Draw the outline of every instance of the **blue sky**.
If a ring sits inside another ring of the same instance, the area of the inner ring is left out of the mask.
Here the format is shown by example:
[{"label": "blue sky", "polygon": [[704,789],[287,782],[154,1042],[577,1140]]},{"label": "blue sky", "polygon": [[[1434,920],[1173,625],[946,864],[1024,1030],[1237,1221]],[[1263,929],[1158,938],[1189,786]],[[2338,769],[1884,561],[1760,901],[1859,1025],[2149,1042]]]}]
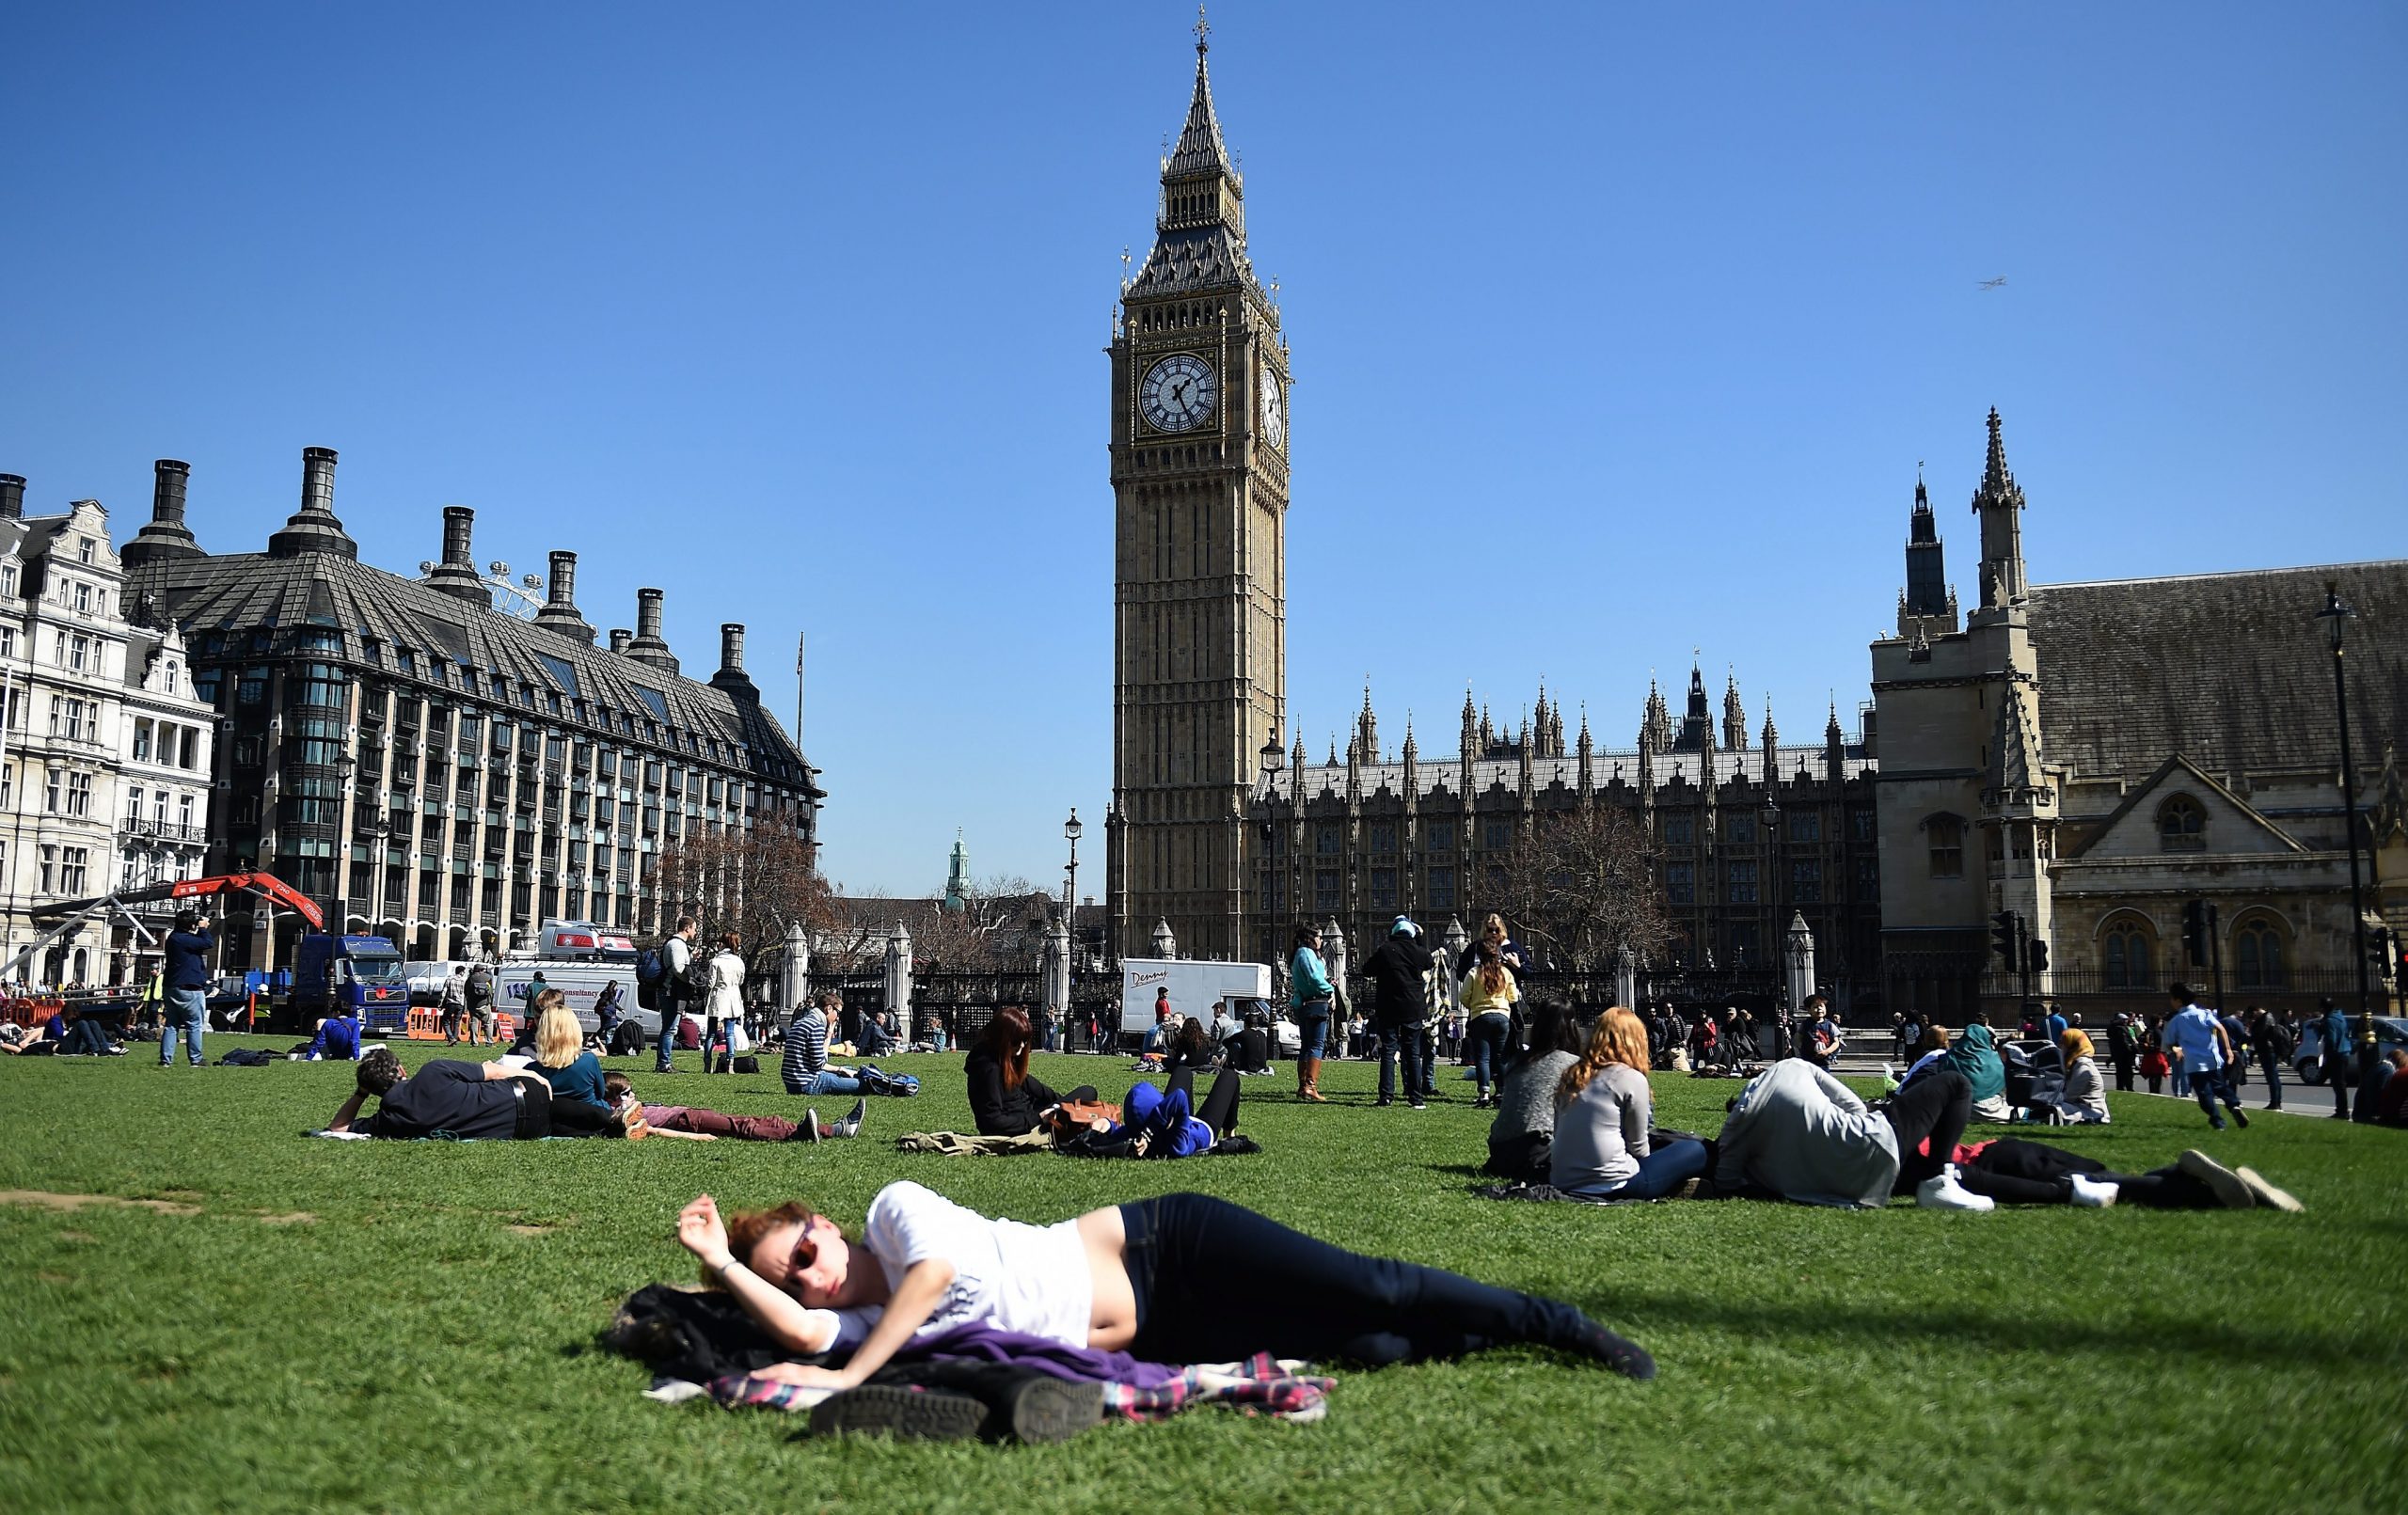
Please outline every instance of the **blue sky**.
[{"label": "blue sky", "polygon": [[[2399,555],[2408,387],[2408,11],[2395,6],[1349,7],[1247,2],[1213,8],[1214,93],[1245,174],[1255,266],[1278,279],[1294,359],[1290,702],[1317,756],[1373,683],[1385,736],[1448,751],[1466,681],[1511,719],[1545,679],[1614,747],[1632,741],[1651,670],[1684,679],[1692,647],[1798,738],[1863,697],[1867,639],[1892,622],[1916,461],[1925,460],[1959,592],[1970,598],[1984,412],[2003,410],[2035,577],[2053,581]],[[0,470],[27,474],[32,510],[98,496],[126,535],[147,515],[152,458],[193,464],[191,526],[213,549],[254,550],[295,505],[302,447],[340,449],[337,508],[372,560],[404,571],[437,551],[441,505],[475,507],[480,560],[575,548],[588,619],[626,625],[640,583],[665,588],[672,645],[706,675],[722,619],[748,623],[755,680],[790,715],[795,634],[812,639],[807,750],[825,772],[829,871],[855,889],[936,890],[958,826],[976,869],[1058,881],[1065,812],[1098,821],[1108,798],[1111,520],[1103,348],[1123,245],[1144,255],[1161,144],[1188,99],[1191,9],[1127,1],[1042,7],[9,7],[0,24],[10,86],[0,97]]]}]

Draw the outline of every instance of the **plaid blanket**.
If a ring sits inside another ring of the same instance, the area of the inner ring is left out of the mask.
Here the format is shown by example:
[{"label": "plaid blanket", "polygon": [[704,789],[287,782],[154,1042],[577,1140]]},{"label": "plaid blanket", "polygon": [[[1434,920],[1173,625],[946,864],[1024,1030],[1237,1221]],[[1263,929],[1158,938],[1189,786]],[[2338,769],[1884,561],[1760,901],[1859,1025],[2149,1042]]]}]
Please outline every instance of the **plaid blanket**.
[{"label": "plaid blanket", "polygon": [[[1165,1420],[1188,1409],[1218,1403],[1247,1413],[1309,1424],[1323,1418],[1334,1380],[1303,1375],[1303,1364],[1260,1354],[1241,1363],[1189,1365],[1165,1381],[1149,1385],[1108,1381],[1103,1386],[1104,1414],[1138,1422]],[[743,1373],[719,1379],[708,1385],[708,1394],[723,1407],[747,1406],[805,1413],[835,1391],[776,1382]]]}]

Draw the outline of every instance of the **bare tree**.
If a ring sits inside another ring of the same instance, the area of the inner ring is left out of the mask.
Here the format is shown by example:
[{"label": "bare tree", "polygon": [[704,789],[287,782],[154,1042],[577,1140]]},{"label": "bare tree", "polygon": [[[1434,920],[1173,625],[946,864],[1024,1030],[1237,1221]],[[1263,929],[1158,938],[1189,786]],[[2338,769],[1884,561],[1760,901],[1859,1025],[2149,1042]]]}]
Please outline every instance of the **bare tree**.
[{"label": "bare tree", "polygon": [[1041,948],[1054,903],[1046,892],[1020,876],[994,876],[974,882],[967,891],[962,910],[938,910],[928,918],[925,935],[914,939],[915,958],[943,971],[959,971],[1032,968]]},{"label": "bare tree", "polygon": [[1635,817],[1618,807],[1592,802],[1537,815],[1525,825],[1499,861],[1492,878],[1525,940],[1546,946],[1548,955],[1585,971],[1610,964],[1619,949],[1627,948],[1636,957],[1660,952],[1673,935],[1648,838]]},{"label": "bare tree", "polygon": [[816,866],[816,848],[793,832],[760,826],[744,831],[694,832],[664,848],[650,879],[664,923],[682,913],[694,915],[706,940],[732,930],[738,936],[747,958],[756,965],[784,943],[788,923],[800,922],[816,939],[845,924],[833,890]]}]

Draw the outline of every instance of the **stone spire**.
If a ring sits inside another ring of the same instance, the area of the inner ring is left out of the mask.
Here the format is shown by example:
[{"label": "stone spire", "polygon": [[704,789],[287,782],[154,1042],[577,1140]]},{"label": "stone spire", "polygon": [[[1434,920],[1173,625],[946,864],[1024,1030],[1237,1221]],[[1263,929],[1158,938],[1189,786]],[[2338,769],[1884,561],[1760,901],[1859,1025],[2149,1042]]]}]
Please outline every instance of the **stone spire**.
[{"label": "stone spire", "polygon": [[1898,633],[1903,639],[1921,630],[1926,634],[1954,632],[1958,629],[1956,600],[1946,582],[1942,544],[1937,529],[1937,523],[1919,467],[1906,554],[1907,581],[1899,598]]},{"label": "stone spire", "polygon": [[2044,785],[2037,734],[2026,713],[2024,689],[2020,682],[2009,681],[1998,686],[2000,695],[1993,737],[1988,786],[2000,805],[2026,804]]},{"label": "stone spire", "polygon": [[1762,734],[1763,781],[1768,791],[1777,781],[1779,777],[1777,769],[1778,758],[1778,735],[1772,713],[1770,698],[1768,692],[1765,701],[1765,714]]},{"label": "stone spire", "polygon": [[1827,781],[1836,788],[1843,781],[1845,774],[1846,740],[1837,716],[1835,696],[1831,702],[1824,735]]},{"label": "stone spire", "polygon": [[1988,451],[1982,482],[1972,497],[1972,510],[1980,520],[1982,612],[2002,611],[2023,605],[2027,591],[2020,542],[2020,517],[2025,504],[2024,497],[2005,463],[2000,415],[1994,407],[1988,416]]},{"label": "stone spire", "polygon": [[1190,107],[1176,146],[1163,163],[1161,205],[1158,216],[1158,232],[1225,229],[1240,250],[1244,245],[1243,181],[1219,128],[1211,89],[1208,62],[1210,27],[1199,16],[1196,31],[1196,67]]},{"label": "stone spire", "polygon": [[1687,751],[1706,750],[1712,747],[1714,740],[1708,697],[1704,689],[1701,667],[1693,660],[1684,717],[1672,744],[1674,750]]},{"label": "stone spire", "polygon": [[1592,739],[1584,703],[1576,740],[1577,785],[1580,793],[1585,796],[1594,788]]},{"label": "stone spire", "polygon": [[1366,764],[1375,764],[1380,761],[1376,731],[1376,718],[1373,711],[1370,682],[1367,675],[1362,708],[1358,717],[1355,744],[1360,750],[1361,761]]},{"label": "stone spire", "polygon": [[1750,744],[1741,696],[1735,682],[1735,670],[1729,674],[1723,703],[1722,746],[1731,750],[1744,750]]},{"label": "stone spire", "polygon": [[1467,685],[1466,695],[1461,714],[1461,728],[1459,754],[1465,763],[1478,755],[1477,747],[1479,738],[1477,712],[1471,690]]},{"label": "stone spire", "polygon": [[1640,735],[1640,749],[1661,752],[1670,750],[1671,744],[1671,729],[1668,707],[1655,677],[1651,673],[1651,685]]}]

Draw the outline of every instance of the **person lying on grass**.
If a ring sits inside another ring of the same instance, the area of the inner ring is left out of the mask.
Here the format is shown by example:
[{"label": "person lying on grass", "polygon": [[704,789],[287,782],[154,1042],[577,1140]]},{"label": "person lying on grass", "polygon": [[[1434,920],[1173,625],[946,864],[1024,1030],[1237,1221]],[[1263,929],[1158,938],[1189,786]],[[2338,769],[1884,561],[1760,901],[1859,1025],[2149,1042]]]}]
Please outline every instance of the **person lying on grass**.
[{"label": "person lying on grass", "polygon": [[2096,1159],[2043,1144],[2010,1138],[1957,1146],[1951,1158],[1959,1182],[1966,1191],[2006,1205],[2060,1205],[2101,1208],[2124,1202],[2154,1208],[2187,1209],[2264,1207],[2297,1213],[2304,1207],[2248,1166],[2227,1169],[2198,1150],[2184,1150],[2176,1163],[2135,1175],[2115,1174]]},{"label": "person lying on grass", "polygon": [[[1972,1093],[1966,1076],[1944,1061],[1908,1080],[1881,1111],[1875,1111],[1830,1074],[1799,1058],[1782,1061],[1750,1081],[1735,1100],[1718,1141],[1713,1181],[1726,1194],[1761,1190],[1796,1202],[1846,1207],[1879,1207],[1894,1193],[1913,1193],[1925,1207],[1988,1211],[1993,1202],[1964,1191],[1948,1162],[1970,1119]],[[1976,1025],[1960,1043],[1975,1041]]]},{"label": "person lying on grass", "polygon": [[499,1062],[430,1061],[411,1074],[388,1048],[371,1049],[357,1064],[355,1090],[325,1127],[330,1132],[352,1132],[362,1103],[372,1097],[381,1100],[377,1112],[356,1125],[360,1135],[404,1140],[423,1138],[527,1140],[549,1136],[623,1135],[633,1140],[648,1134],[639,1115],[631,1119],[600,1105],[556,1096],[540,1069],[513,1067]]},{"label": "person lying on grass", "polygon": [[799,1201],[723,1220],[712,1196],[701,1194],[677,1216],[677,1239],[778,1344],[798,1353],[849,1352],[841,1369],[784,1363],[758,1375],[805,1387],[853,1388],[917,1335],[969,1323],[1178,1365],[1238,1361],[1255,1355],[1379,1365],[1450,1358],[1513,1342],[1542,1345],[1600,1362],[1633,1380],[1655,1376],[1653,1358],[1571,1305],[1415,1264],[1352,1254],[1219,1198],[1185,1192],[1109,1207],[1047,1226],[984,1217],[910,1181],[879,1191],[856,1238]]},{"label": "person lying on grass", "polygon": [[802,1123],[778,1116],[735,1114],[687,1106],[655,1105],[637,1102],[630,1079],[624,1073],[612,1071],[603,1079],[607,1103],[615,1111],[638,1114],[652,1135],[699,1141],[816,1142],[855,1137],[866,1115],[866,1098],[858,1100],[848,1117],[833,1123],[821,1123],[816,1110],[808,1110]]}]

